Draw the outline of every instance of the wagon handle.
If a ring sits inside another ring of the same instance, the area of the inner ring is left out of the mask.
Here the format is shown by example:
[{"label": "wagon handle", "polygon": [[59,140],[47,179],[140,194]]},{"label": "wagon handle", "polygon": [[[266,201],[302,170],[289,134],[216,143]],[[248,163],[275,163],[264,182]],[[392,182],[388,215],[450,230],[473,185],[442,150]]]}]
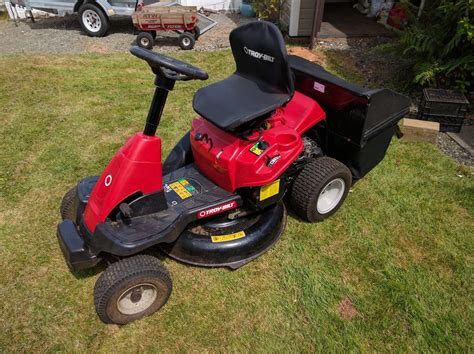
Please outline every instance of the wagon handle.
[{"label": "wagon handle", "polygon": [[133,46],[129,51],[135,56],[146,61],[156,75],[161,75],[169,79],[185,81],[190,80],[208,80],[208,73],[203,70],[185,62],[152,51],[147,49],[136,46]]}]

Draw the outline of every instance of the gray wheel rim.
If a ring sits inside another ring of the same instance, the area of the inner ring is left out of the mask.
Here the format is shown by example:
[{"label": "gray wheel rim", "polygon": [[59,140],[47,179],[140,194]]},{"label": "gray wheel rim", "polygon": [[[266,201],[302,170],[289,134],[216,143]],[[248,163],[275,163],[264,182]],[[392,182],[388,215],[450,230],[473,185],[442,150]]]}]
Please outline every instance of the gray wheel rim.
[{"label": "gray wheel rim", "polygon": [[317,211],[321,214],[325,214],[330,212],[338,205],[342,198],[344,194],[346,186],[344,180],[340,178],[329,181],[321,191],[318,197],[317,204]]},{"label": "gray wheel rim", "polygon": [[135,285],[126,290],[122,293],[117,301],[117,308],[122,314],[127,315],[134,315],[142,312],[149,308],[155,301],[158,295],[158,291],[156,286],[152,284],[148,283],[140,283],[142,284]]},{"label": "gray wheel rim", "polygon": [[191,42],[191,40],[189,38],[185,37],[183,37],[182,41],[183,45],[187,47],[190,46]]},{"label": "gray wheel rim", "polygon": [[93,10],[87,9],[83,12],[82,17],[82,21],[85,27],[91,32],[96,32],[100,31],[101,27],[101,20],[99,14]]},{"label": "gray wheel rim", "polygon": [[140,44],[141,42],[142,46],[147,47],[149,46],[150,42],[148,38],[144,37],[143,36],[140,40]]}]

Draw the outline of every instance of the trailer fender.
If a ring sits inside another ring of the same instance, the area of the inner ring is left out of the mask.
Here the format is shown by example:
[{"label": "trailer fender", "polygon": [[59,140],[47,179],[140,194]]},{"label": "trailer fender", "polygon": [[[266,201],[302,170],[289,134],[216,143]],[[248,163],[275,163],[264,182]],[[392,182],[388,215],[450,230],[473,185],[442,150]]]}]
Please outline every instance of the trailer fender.
[{"label": "trailer fender", "polygon": [[95,1],[104,11],[107,15],[108,16],[112,16],[116,14],[115,11],[107,0],[95,0]]},{"label": "trailer fender", "polygon": [[84,3],[94,3],[100,6],[100,7],[108,17],[112,16],[116,14],[114,10],[110,4],[107,0],[87,0],[83,1],[77,1],[74,7],[74,12],[78,12],[80,7]]}]

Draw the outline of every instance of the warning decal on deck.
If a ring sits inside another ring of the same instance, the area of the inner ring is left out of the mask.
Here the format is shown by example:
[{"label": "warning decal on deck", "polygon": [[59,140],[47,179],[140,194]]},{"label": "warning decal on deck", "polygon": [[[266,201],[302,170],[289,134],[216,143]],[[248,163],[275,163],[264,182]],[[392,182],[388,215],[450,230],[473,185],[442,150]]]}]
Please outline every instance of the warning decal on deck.
[{"label": "warning decal on deck", "polygon": [[169,185],[170,188],[182,199],[186,199],[190,197],[195,193],[192,192],[195,192],[195,188],[185,179],[181,179],[177,181],[170,184]]},{"label": "warning decal on deck", "polygon": [[234,240],[242,238],[246,236],[246,235],[244,231],[240,231],[235,233],[225,235],[213,236],[211,236],[211,239],[213,243],[225,242]]},{"label": "warning decal on deck", "polygon": [[267,199],[273,196],[278,194],[280,189],[280,181],[279,179],[267,185],[260,188],[260,201]]}]

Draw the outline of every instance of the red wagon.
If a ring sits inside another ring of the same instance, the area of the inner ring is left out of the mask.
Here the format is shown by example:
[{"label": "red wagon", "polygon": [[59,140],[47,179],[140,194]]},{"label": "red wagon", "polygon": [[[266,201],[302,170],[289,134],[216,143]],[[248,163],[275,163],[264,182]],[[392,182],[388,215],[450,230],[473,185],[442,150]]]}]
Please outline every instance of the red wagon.
[{"label": "red wagon", "polygon": [[193,6],[160,6],[155,4],[144,6],[138,6],[136,11],[132,15],[133,24],[140,32],[137,37],[137,44],[141,47],[151,49],[153,46],[157,31],[174,31],[179,33],[179,46],[184,50],[188,50],[192,49],[200,34],[199,29],[197,26],[198,21],[197,8]]}]

